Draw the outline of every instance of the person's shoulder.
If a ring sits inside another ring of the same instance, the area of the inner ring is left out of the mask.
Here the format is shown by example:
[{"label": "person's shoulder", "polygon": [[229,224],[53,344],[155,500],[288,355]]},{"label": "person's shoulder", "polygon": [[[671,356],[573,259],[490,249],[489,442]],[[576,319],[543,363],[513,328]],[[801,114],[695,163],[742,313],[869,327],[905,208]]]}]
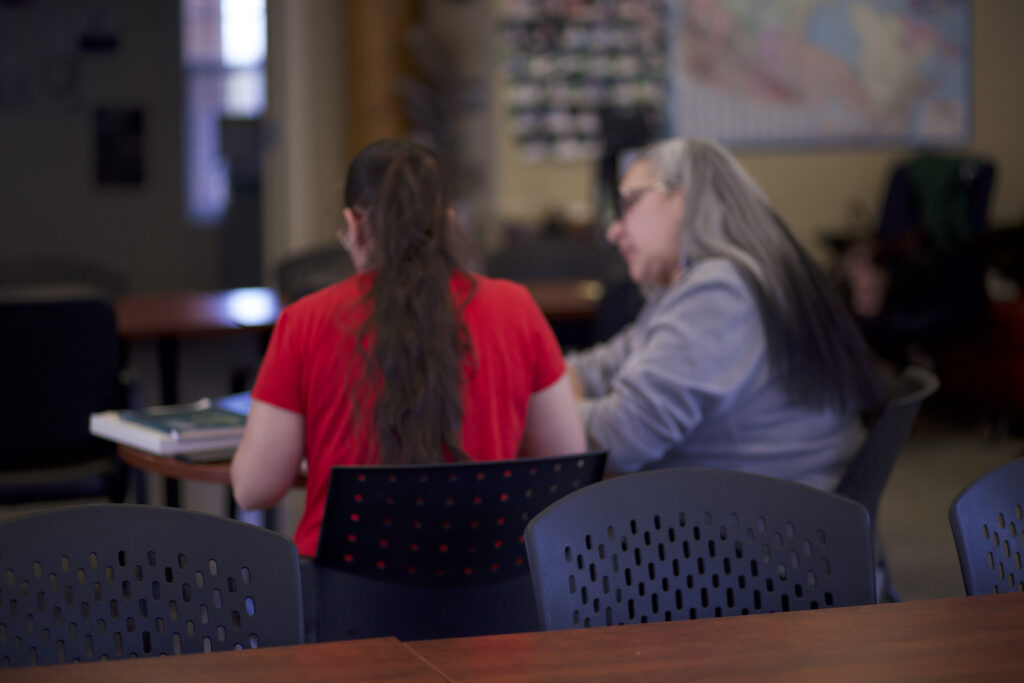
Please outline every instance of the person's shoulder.
[{"label": "person's shoulder", "polygon": [[727,307],[731,310],[736,309],[746,309],[757,306],[754,293],[737,265],[727,258],[713,257],[698,261],[689,266],[679,281],[665,292],[662,301],[662,307],[669,308],[685,305],[705,305],[711,307]]},{"label": "person's shoulder", "polygon": [[369,291],[369,287],[372,282],[365,274],[357,274],[306,295],[285,307],[284,312],[290,316],[308,319],[334,314],[346,302],[358,302]]},{"label": "person's shoulder", "polygon": [[718,282],[726,284],[733,284],[742,286],[746,289],[746,283],[737,266],[729,259],[722,257],[712,257],[695,262],[684,275],[683,280],[691,286],[701,284]]},{"label": "person's shoulder", "polygon": [[721,257],[713,257],[698,261],[689,266],[673,289],[677,293],[685,293],[697,291],[727,291],[748,297],[752,294],[748,283],[742,274],[739,267],[729,259]]},{"label": "person's shoulder", "polygon": [[493,304],[503,304],[532,303],[532,296],[527,288],[523,284],[500,278],[493,278],[478,274],[471,274],[466,277],[474,283],[473,298],[482,303]]}]

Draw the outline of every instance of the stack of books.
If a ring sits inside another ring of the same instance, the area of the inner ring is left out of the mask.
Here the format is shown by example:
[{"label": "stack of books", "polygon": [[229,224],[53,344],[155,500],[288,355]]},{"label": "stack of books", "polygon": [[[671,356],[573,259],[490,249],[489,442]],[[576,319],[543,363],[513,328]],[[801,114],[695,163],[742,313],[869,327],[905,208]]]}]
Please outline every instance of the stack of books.
[{"label": "stack of books", "polygon": [[139,410],[112,410],[91,414],[89,426],[90,433],[98,437],[158,455],[173,455],[234,450],[240,443],[251,402],[250,394],[246,392],[213,399],[205,398],[192,403],[147,408]]}]

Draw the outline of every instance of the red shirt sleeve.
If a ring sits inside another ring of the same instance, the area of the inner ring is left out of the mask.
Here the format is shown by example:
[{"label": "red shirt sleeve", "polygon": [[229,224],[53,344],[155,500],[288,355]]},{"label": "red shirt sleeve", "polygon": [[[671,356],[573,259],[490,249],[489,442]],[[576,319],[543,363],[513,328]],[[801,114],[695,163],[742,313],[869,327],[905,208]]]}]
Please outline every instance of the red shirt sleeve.
[{"label": "red shirt sleeve", "polygon": [[527,290],[524,299],[524,312],[532,335],[534,360],[533,369],[532,392],[537,392],[550,386],[565,373],[565,364],[563,354],[559,343],[549,323],[532,297]]},{"label": "red shirt sleeve", "polygon": [[275,326],[252,391],[252,398],[257,399],[294,412],[305,414],[305,400],[302,388],[303,337],[301,324],[296,320],[295,311],[290,307],[286,307]]}]

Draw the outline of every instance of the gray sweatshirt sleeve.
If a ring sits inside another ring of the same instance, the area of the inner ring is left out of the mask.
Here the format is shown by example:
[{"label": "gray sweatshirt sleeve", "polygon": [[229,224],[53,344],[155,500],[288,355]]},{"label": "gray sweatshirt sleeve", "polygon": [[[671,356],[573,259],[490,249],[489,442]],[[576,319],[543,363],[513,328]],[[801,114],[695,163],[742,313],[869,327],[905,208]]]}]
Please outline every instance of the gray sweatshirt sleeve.
[{"label": "gray sweatshirt sleeve", "polygon": [[603,353],[625,354],[607,380],[603,375],[613,364],[595,361],[587,370],[595,387],[608,389],[580,403],[580,411],[591,446],[609,451],[609,471],[629,473],[663,457],[668,450],[678,447],[707,415],[724,408],[740,386],[751,380],[766,350],[760,316],[751,292],[730,263],[718,259],[698,264],[658,300],[647,319],[636,322],[628,346],[619,342]]},{"label": "gray sweatshirt sleeve", "polygon": [[631,324],[606,341],[581,352],[571,352],[566,355],[566,362],[576,373],[582,384],[585,396],[590,397],[606,395],[610,390],[612,380],[630,354],[631,338],[635,324]]}]

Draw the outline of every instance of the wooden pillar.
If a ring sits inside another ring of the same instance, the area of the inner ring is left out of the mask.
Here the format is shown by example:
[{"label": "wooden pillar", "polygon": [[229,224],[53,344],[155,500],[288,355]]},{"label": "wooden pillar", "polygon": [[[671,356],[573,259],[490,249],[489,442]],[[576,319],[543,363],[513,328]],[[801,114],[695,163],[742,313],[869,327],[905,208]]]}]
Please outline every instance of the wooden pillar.
[{"label": "wooden pillar", "polygon": [[352,0],[346,3],[347,17],[348,112],[349,122],[348,149],[354,154],[370,142],[381,138],[402,136],[410,130],[399,95],[399,88],[402,75],[410,73],[413,67],[408,51],[404,44],[404,34],[416,21],[416,2],[412,0]]}]

